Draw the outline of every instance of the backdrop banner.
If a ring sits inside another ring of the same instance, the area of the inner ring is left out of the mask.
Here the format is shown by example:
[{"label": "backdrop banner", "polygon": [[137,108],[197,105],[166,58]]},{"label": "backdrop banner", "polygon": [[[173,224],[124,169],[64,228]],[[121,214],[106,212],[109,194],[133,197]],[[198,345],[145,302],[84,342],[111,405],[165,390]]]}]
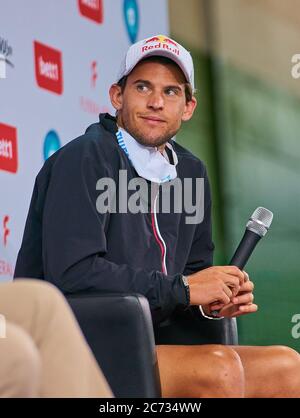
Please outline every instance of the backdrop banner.
[{"label": "backdrop banner", "polygon": [[1,192],[0,209],[0,281],[10,280],[13,275],[17,254],[21,241],[35,178],[46,159],[62,146],[83,133],[88,125],[98,121],[99,112],[114,112],[109,100],[108,91],[109,87],[116,79],[121,61],[130,44],[154,34],[168,34],[168,7],[167,0],[54,0],[48,1],[26,0],[2,0],[0,14],[0,188]]}]

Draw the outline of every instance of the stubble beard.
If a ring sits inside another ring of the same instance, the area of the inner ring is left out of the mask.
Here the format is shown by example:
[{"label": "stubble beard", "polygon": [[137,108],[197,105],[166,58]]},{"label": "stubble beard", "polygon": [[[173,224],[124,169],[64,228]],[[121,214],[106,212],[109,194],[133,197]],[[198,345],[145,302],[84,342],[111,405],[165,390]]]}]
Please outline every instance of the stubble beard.
[{"label": "stubble beard", "polygon": [[144,146],[153,147],[160,147],[164,145],[171,139],[175,136],[178,131],[174,129],[170,131],[165,133],[163,136],[156,138],[150,138],[145,136],[138,127],[129,126],[129,125],[126,119],[120,115],[119,115],[118,119],[119,125],[125,129],[138,143]]}]

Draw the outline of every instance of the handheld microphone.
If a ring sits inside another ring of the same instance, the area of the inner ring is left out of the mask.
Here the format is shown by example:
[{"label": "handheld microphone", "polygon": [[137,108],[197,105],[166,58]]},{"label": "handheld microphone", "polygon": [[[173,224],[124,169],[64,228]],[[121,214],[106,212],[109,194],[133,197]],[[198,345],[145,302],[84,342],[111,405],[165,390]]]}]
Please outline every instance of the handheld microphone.
[{"label": "handheld microphone", "polygon": [[[273,213],[269,210],[263,207],[258,207],[253,213],[250,218],[246,225],[246,230],[229,264],[237,267],[242,270],[246,264],[250,257],[254,249],[261,238],[265,236],[269,229],[273,219]],[[220,312],[218,311],[212,311],[211,314],[215,316]]]}]

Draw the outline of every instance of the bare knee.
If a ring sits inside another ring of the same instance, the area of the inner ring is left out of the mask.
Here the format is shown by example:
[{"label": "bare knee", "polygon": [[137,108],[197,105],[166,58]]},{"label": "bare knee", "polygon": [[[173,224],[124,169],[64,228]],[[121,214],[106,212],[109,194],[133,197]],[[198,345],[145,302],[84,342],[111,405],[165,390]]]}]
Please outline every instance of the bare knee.
[{"label": "bare knee", "polygon": [[299,373],[300,363],[300,356],[298,352],[291,348],[286,346],[271,346],[267,347],[266,358],[267,361],[277,373],[280,378],[288,377],[291,373],[295,372]]},{"label": "bare knee", "polygon": [[157,350],[163,397],[240,397],[244,396],[244,370],[239,356],[234,350],[228,347],[220,345],[204,345],[202,346],[158,346]]},{"label": "bare knee", "polygon": [[243,365],[239,356],[234,350],[226,346],[221,345],[219,346],[212,346],[212,349],[210,353],[210,366],[208,369],[208,373],[205,374],[206,386],[210,388],[213,396],[218,397],[243,397],[245,388]]},{"label": "bare knee", "polygon": [[300,358],[298,352],[291,348],[286,346],[267,346],[266,349],[265,353],[266,359],[270,362],[276,363],[281,366],[286,367],[292,366],[299,362]]},{"label": "bare knee", "polygon": [[265,360],[268,368],[269,380],[273,382],[268,397],[300,397],[300,357],[298,352],[286,346],[271,346],[266,348],[265,354],[266,356]]}]

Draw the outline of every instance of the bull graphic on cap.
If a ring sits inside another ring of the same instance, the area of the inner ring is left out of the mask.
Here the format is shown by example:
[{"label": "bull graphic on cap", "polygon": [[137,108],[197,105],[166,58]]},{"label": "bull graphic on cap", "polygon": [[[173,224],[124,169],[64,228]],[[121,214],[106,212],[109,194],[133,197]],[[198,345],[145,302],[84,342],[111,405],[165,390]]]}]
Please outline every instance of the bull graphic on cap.
[{"label": "bull graphic on cap", "polygon": [[[145,40],[144,45],[142,48],[142,53],[150,50],[154,48],[161,48],[166,49],[177,55],[179,55],[180,54],[178,46],[176,42],[169,38],[164,35],[158,35],[151,38]],[[155,43],[154,44],[156,45],[149,45],[151,44]]]},{"label": "bull graphic on cap", "polygon": [[157,35],[157,36],[150,38],[145,41],[145,44],[153,42],[157,42],[166,43],[174,46],[174,47],[178,48],[178,47],[177,43],[173,41],[173,40],[169,38],[164,35]]}]

